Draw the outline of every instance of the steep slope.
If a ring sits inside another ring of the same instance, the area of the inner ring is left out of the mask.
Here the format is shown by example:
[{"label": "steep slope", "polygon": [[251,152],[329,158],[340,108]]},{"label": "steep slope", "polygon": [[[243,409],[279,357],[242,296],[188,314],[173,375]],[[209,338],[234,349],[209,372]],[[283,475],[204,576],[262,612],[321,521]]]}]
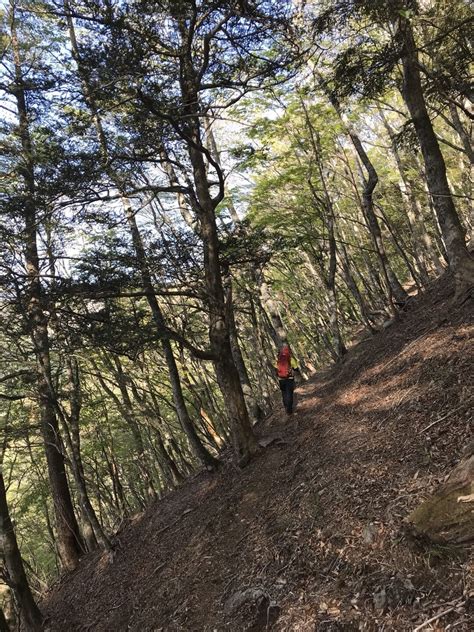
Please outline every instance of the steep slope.
[{"label": "steep slope", "polygon": [[473,396],[473,326],[470,305],[454,310],[450,304],[450,279],[443,279],[424,296],[413,301],[397,324],[354,347],[343,365],[326,370],[300,388],[297,415],[289,422],[277,411],[258,430],[267,446],[249,467],[238,471],[226,457],[219,474],[201,473],[127,525],[116,537],[119,547],[113,562],[105,556],[89,555],[78,569],[54,588],[44,606],[51,631],[143,631],[376,630],[411,630],[439,614],[444,615],[423,630],[473,629],[472,567],[467,552],[448,547],[416,544],[404,533],[403,518],[427,496],[457,462],[469,439]]}]

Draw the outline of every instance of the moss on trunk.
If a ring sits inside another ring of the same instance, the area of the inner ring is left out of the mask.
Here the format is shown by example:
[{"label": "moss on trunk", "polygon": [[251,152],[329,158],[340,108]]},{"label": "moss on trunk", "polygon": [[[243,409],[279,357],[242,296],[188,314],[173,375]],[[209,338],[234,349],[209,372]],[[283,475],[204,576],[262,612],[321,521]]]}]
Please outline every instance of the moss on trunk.
[{"label": "moss on trunk", "polygon": [[461,545],[474,542],[474,454],[462,460],[451,473],[449,477],[430,498],[425,501],[408,516],[406,520],[416,534],[426,537],[434,542]]}]

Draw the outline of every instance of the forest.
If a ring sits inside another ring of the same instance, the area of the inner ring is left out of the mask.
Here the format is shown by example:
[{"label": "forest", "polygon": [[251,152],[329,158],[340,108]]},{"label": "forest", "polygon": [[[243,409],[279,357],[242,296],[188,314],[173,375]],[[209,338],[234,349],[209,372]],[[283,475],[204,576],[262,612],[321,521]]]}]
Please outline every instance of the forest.
[{"label": "forest", "polygon": [[344,367],[357,340],[391,335],[418,299],[423,300],[442,278],[448,289],[450,310],[473,308],[474,274],[472,36],[474,13],[468,0],[2,0],[0,7],[0,251],[0,538],[2,558],[0,630],[46,630],[41,603],[49,588],[80,566],[82,558],[97,550],[112,564],[118,547],[115,534],[136,515],[150,510],[202,470],[213,480],[227,457],[235,470],[244,472],[264,454],[258,427],[282,407],[273,363],[282,343],[290,343],[305,385],[325,366]]}]

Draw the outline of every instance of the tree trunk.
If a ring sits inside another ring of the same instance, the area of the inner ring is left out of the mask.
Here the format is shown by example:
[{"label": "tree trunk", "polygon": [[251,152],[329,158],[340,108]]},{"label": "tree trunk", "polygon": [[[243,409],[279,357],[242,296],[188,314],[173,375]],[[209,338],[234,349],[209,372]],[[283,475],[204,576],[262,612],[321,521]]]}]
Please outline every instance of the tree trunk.
[{"label": "tree trunk", "polygon": [[464,125],[459,115],[457,107],[454,103],[450,103],[449,107],[453,124],[458,134],[462,141],[465,151],[465,153],[469,160],[469,164],[466,165],[462,157],[460,159],[462,172],[463,172],[464,189],[467,194],[465,198],[466,210],[468,215],[467,220],[470,225],[469,244],[470,251],[473,251],[474,241],[474,203],[472,195],[473,191],[474,171],[474,160],[473,133],[473,125],[471,122],[469,131],[465,129]]},{"label": "tree trunk", "polygon": [[29,128],[29,123],[14,15],[12,9],[11,22],[11,31],[15,70],[15,85],[13,91],[15,97],[19,122],[18,132],[23,154],[22,164],[19,168],[25,187],[23,209],[24,229],[24,255],[26,264],[28,285],[26,304],[26,312],[36,356],[38,377],[37,391],[40,410],[41,426],[55,511],[56,525],[59,555],[65,569],[72,570],[76,567],[82,550],[79,529],[74,512],[66,474],[53,398],[50,359],[50,349],[46,315],[43,309],[43,301],[40,277],[40,269],[37,244],[38,219],[36,209],[33,152]]},{"label": "tree trunk", "polygon": [[[230,343],[232,351],[232,355],[237,369],[250,416],[254,425],[262,418],[263,412],[258,403],[253,390],[245,362],[243,357],[238,338],[238,333],[233,310],[229,310]],[[228,292],[232,292],[231,284],[232,282],[230,276],[227,278]]]},{"label": "tree trunk", "polygon": [[42,624],[42,616],[35,602],[28,583],[17,541],[9,513],[2,469],[0,465],[0,545],[5,562],[8,575],[8,583],[13,591],[20,610],[20,614],[24,629],[28,632],[39,632],[43,629]]},{"label": "tree trunk", "polygon": [[[181,193],[177,193],[178,208],[182,217],[188,226],[197,235],[199,235],[200,227],[195,208],[192,213],[186,197]],[[172,186],[179,186],[179,180],[169,156],[165,148],[161,147],[160,154],[163,160],[162,166],[168,177],[169,181]]]},{"label": "tree trunk", "polygon": [[270,334],[278,350],[283,343],[287,341],[287,331],[282,319],[276,302],[271,295],[268,284],[264,279],[262,274],[260,282],[258,283],[260,299],[263,307],[269,316],[271,325]]},{"label": "tree trunk", "polygon": [[346,247],[342,239],[341,242],[340,248],[342,255],[342,268],[345,282],[356,302],[358,306],[364,323],[372,334],[376,332],[373,321],[369,313],[369,308],[365,300],[360,291],[352,272],[350,259],[349,258]]},{"label": "tree trunk", "polygon": [[[133,210],[125,192],[125,188],[117,174],[113,172],[109,165],[108,144],[97,108],[89,86],[89,79],[84,71],[76,41],[74,25],[71,16],[67,16],[72,49],[82,83],[85,99],[93,115],[95,125],[104,163],[105,170],[121,194],[124,213],[127,220],[136,254],[137,261],[141,274],[142,282],[154,321],[158,329],[162,332],[166,327],[164,318],[155,295],[150,271],[146,259],[146,254]],[[210,470],[215,468],[218,462],[206,449],[202,444],[187,410],[184,399],[178,370],[170,341],[166,339],[161,342],[168,369],[176,412],[182,428],[187,437],[198,459]],[[179,200],[180,208],[187,220],[192,223],[194,219],[186,214],[186,202],[181,194]],[[163,151],[163,156],[168,167],[167,171],[171,181],[176,179],[172,165],[167,162],[167,155]],[[70,12],[69,3],[65,1],[65,9]]]},{"label": "tree trunk", "polygon": [[406,518],[406,522],[412,532],[416,535],[425,537],[437,543],[459,545],[464,545],[474,542],[474,453],[464,459],[456,466],[447,479],[436,491]]},{"label": "tree trunk", "polygon": [[327,185],[323,167],[319,136],[316,134],[303,100],[302,103],[305,114],[306,124],[310,133],[313,157],[316,163],[324,195],[322,198],[314,187],[310,172],[308,182],[316,208],[319,208],[328,236],[328,255],[327,272],[325,272],[323,264],[320,265],[322,279],[326,289],[329,306],[329,324],[335,343],[337,356],[339,360],[346,354],[347,350],[342,338],[339,321],[336,285],[337,255],[337,249],[335,237],[335,224],[334,209]]},{"label": "tree trunk", "polygon": [[[207,469],[212,470],[216,468],[219,462],[211,455],[201,442],[188,412],[184,398],[178,369],[170,340],[162,340],[162,346],[168,371],[173,394],[173,399],[180,424],[191,445],[194,452],[199,460],[204,464]],[[154,292],[151,276],[146,260],[143,244],[133,211],[127,199],[123,198],[124,208],[131,233],[141,274],[142,282],[154,321],[160,332],[166,329],[165,321]]]},{"label": "tree trunk", "polygon": [[393,301],[404,304],[407,296],[390,264],[386,252],[378,219],[374,208],[373,197],[373,192],[378,182],[378,175],[359,138],[354,132],[349,131],[350,137],[358,155],[367,172],[367,178],[364,182],[364,187],[362,193],[362,209],[377,253],[382,267],[382,277],[385,283],[385,288],[393,316],[396,312],[393,308]]},{"label": "tree trunk", "polygon": [[421,148],[426,169],[427,182],[441,230],[449,261],[455,281],[455,297],[459,298],[467,293],[472,294],[474,283],[474,258],[469,252],[466,244],[464,231],[455,207],[447,179],[445,163],[427,109],[422,88],[417,49],[410,20],[402,16],[399,19],[398,36],[403,45],[402,59],[403,71],[403,83],[402,94],[411,116]]},{"label": "tree trunk", "polygon": [[361,204],[363,213],[377,253],[381,264],[384,287],[388,301],[388,307],[392,315],[396,314],[394,303],[394,299],[400,303],[404,303],[407,296],[396,275],[392,269],[386,253],[379,224],[373,202],[373,193],[378,182],[378,175],[373,164],[364,148],[362,143],[359,137],[349,123],[345,121],[338,102],[334,96],[330,96],[330,101],[338,115],[345,128],[347,133],[351,140],[357,154],[364,167],[367,175],[367,179],[363,178],[364,187],[362,193],[362,199]]},{"label": "tree trunk", "polygon": [[81,388],[78,365],[76,360],[68,357],[67,366],[67,373],[70,387],[69,391],[70,411],[68,418],[64,420],[65,430],[65,437],[69,444],[72,470],[77,489],[86,530],[89,526],[92,532],[85,536],[91,551],[99,542],[103,549],[112,552],[112,546],[101,525],[92,506],[87,489],[81,454],[79,421],[80,423],[81,399]]},{"label": "tree trunk", "polygon": [[384,126],[388,134],[393,155],[396,163],[400,178],[399,187],[407,217],[412,243],[413,256],[416,262],[418,270],[423,282],[426,283],[429,279],[428,271],[425,261],[426,254],[425,249],[426,239],[424,234],[425,230],[424,224],[419,221],[419,215],[418,208],[412,187],[405,172],[401,157],[395,142],[395,133],[388,121],[382,109],[378,108]]},{"label": "tree trunk", "polygon": [[452,122],[463,144],[465,152],[469,159],[471,165],[474,165],[474,149],[472,145],[472,140],[470,134],[466,130],[461,120],[456,106],[454,103],[450,102],[449,107]]},{"label": "tree trunk", "polygon": [[184,481],[184,477],[178,468],[174,460],[167,451],[160,433],[158,431],[156,434],[156,439],[158,446],[159,452],[163,459],[166,469],[170,472],[172,477],[174,481],[178,485]]},{"label": "tree trunk", "polygon": [[[118,358],[114,357],[111,362],[107,357],[107,362],[114,374],[121,397],[110,387],[101,375],[98,375],[99,383],[106,392],[116,404],[119,411],[130,430],[134,446],[139,475],[139,481],[145,500],[145,505],[156,499],[156,493],[154,489],[150,465],[148,459],[141,432],[127,388],[126,379],[122,366]],[[99,368],[94,364],[97,372],[99,372]]]},{"label": "tree trunk", "polygon": [[0,608],[0,632],[11,632],[10,628],[8,624],[7,619],[3,610],[3,608]]},{"label": "tree trunk", "polygon": [[248,463],[254,453],[259,449],[249,418],[237,368],[233,359],[230,338],[229,312],[232,308],[231,302],[226,303],[223,285],[221,265],[219,257],[220,247],[216,223],[215,210],[224,195],[223,177],[218,164],[213,163],[220,181],[219,193],[215,199],[211,195],[204,158],[198,110],[199,102],[195,72],[190,58],[185,54],[181,59],[181,93],[189,118],[185,125],[188,154],[191,162],[197,202],[199,206],[200,234],[203,243],[205,276],[209,314],[209,337],[217,380],[224,397],[229,414],[233,444],[238,462],[242,466]]},{"label": "tree trunk", "polygon": [[[234,311],[229,309],[229,317],[230,339],[233,357],[240,378],[245,399],[251,419],[254,424],[258,422],[262,416],[263,412],[258,403],[247,371],[238,339],[237,328]],[[212,128],[212,121],[209,117],[205,117],[205,134],[210,152],[216,164],[221,168],[221,158]],[[225,188],[227,207],[235,229],[240,228],[241,224],[238,214],[231,197]],[[226,293],[232,293],[232,279],[230,274],[226,274],[224,282]]]},{"label": "tree trunk", "polygon": [[416,264],[416,259],[415,262],[415,267],[409,258],[409,250],[402,236],[401,230],[397,236],[397,231],[393,228],[389,219],[384,212],[381,206],[378,207],[379,215],[388,231],[395,247],[404,261],[411,276],[418,289],[421,290],[420,277],[420,272],[415,268]]}]

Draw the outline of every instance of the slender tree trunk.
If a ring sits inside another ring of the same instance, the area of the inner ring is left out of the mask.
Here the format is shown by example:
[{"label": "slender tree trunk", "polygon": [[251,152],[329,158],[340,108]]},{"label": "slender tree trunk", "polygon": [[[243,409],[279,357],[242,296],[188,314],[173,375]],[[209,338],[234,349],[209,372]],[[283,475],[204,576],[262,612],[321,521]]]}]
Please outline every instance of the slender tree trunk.
[{"label": "slender tree trunk", "polygon": [[175,482],[178,485],[184,481],[184,477],[178,468],[174,460],[167,451],[160,433],[158,431],[156,434],[156,439],[159,449],[159,451],[168,470],[170,471]]},{"label": "slender tree trunk", "polygon": [[[390,264],[385,248],[379,223],[374,207],[373,198],[373,193],[378,182],[378,175],[361,142],[358,136],[352,132],[348,132],[357,153],[366,170],[368,178],[364,181],[364,186],[362,194],[362,209],[370,231],[377,254],[381,263],[382,271],[382,277],[385,283],[390,306],[392,306],[394,300],[399,303],[405,303],[407,296]],[[392,316],[395,312],[392,308]]]},{"label": "slender tree trunk", "polygon": [[[147,263],[145,249],[131,204],[125,193],[125,188],[117,174],[112,171],[109,164],[108,145],[99,114],[89,86],[89,79],[84,71],[77,44],[74,26],[71,16],[67,17],[72,48],[82,83],[85,99],[93,115],[94,121],[106,171],[122,195],[122,204],[131,234],[143,285],[154,321],[160,331],[166,330],[166,323],[155,295],[150,271]],[[206,449],[202,444],[187,410],[183,394],[178,370],[170,341],[166,339],[161,342],[169,374],[177,414],[182,428],[199,460],[210,470],[215,468],[219,462]],[[184,214],[187,208],[185,198],[180,194],[179,201],[181,209]],[[168,164],[168,174],[171,180],[176,178],[172,167],[165,159],[165,165]],[[65,9],[70,12],[69,3],[65,1]],[[193,221],[191,217],[186,216],[189,222]]]},{"label": "slender tree trunk", "polygon": [[[79,507],[81,514],[81,531],[83,540],[89,552],[98,547],[98,539],[105,550],[111,551],[111,545],[102,530],[88,496],[81,456],[79,423],[82,404],[82,397],[78,363],[68,348],[67,350],[66,363],[67,375],[69,386],[69,415],[58,405],[56,411],[63,428],[63,438],[69,452],[69,461],[79,499]],[[53,292],[57,289],[56,272],[56,262],[54,254],[51,226],[49,219],[45,225],[46,239],[46,248],[50,268],[49,272],[52,277],[51,288]],[[50,308],[50,317],[49,322],[51,327],[58,333],[59,319],[55,308],[53,304]],[[59,403],[54,396],[55,405]]]},{"label": "slender tree trunk", "polygon": [[40,277],[40,269],[37,242],[38,220],[36,208],[33,149],[29,129],[29,122],[15,21],[12,8],[11,21],[11,31],[15,70],[15,85],[12,91],[15,97],[19,122],[18,133],[22,149],[22,161],[19,169],[25,185],[23,210],[24,226],[24,255],[26,264],[28,285],[26,305],[26,311],[36,355],[38,376],[37,392],[40,410],[41,426],[55,511],[58,549],[62,564],[66,570],[73,570],[77,565],[82,550],[78,524],[75,516],[66,474],[53,398],[50,359],[50,350],[47,320],[43,307],[43,301]]},{"label": "slender tree trunk", "polygon": [[[190,229],[197,235],[199,235],[200,227],[196,208],[192,209],[183,193],[177,193],[177,198],[179,210],[182,217]],[[162,146],[160,153],[163,160],[163,168],[168,177],[169,181],[172,186],[179,186],[179,179],[172,163],[166,149]]]},{"label": "slender tree trunk", "polygon": [[[249,419],[238,371],[233,358],[230,337],[229,312],[232,308],[231,301],[226,304],[220,259],[220,246],[216,223],[215,210],[224,195],[223,182],[221,178],[220,191],[216,199],[211,196],[203,150],[198,111],[199,101],[195,73],[191,60],[186,53],[181,59],[181,93],[190,117],[186,125],[187,148],[192,168],[197,201],[199,206],[200,234],[204,249],[204,264],[207,295],[209,310],[209,339],[214,358],[214,365],[217,379],[228,409],[234,450],[240,465],[246,465],[259,448]],[[218,164],[214,163],[215,170],[221,174]]]},{"label": "slender tree trunk", "polygon": [[[257,363],[257,370],[260,378],[257,382],[257,386],[259,394],[259,398],[264,404],[265,411],[270,410],[272,406],[272,392],[274,388],[274,371],[273,364],[269,359],[267,348],[271,343],[271,338],[267,339],[264,328],[262,325],[262,316],[264,313],[258,294],[255,294],[256,300],[249,292],[249,300],[253,339],[253,347],[255,351]],[[265,313],[264,318],[268,319]]]},{"label": "slender tree trunk", "polygon": [[403,46],[402,58],[403,72],[403,85],[402,94],[411,116],[417,134],[426,168],[426,178],[445,244],[451,269],[455,280],[455,290],[456,298],[463,296],[467,293],[472,294],[474,283],[474,257],[470,254],[466,245],[465,234],[455,207],[448,183],[446,172],[446,166],[427,109],[424,97],[420,74],[417,49],[410,20],[400,15],[399,20],[398,37]]},{"label": "slender tree trunk", "polygon": [[[218,433],[214,419],[210,416],[218,416],[213,401],[209,402],[204,400],[200,391],[200,387],[195,380],[191,380],[191,371],[185,371],[183,374],[183,382],[192,395],[195,408],[198,410],[201,420],[204,424],[207,432],[211,437],[216,449],[221,449],[224,440],[223,436]],[[181,364],[185,364],[185,359],[184,356],[181,360]]]},{"label": "slender tree trunk", "polygon": [[129,395],[122,366],[118,358],[114,358],[109,364],[114,373],[120,393],[121,399],[114,390],[106,382],[101,375],[98,379],[102,387],[115,402],[119,411],[130,430],[132,436],[135,449],[140,481],[143,485],[144,495],[147,503],[156,499],[156,493],[154,489],[150,467],[140,428],[135,415],[134,408]]},{"label": "slender tree trunk", "polygon": [[328,256],[327,273],[320,264],[321,276],[326,289],[329,306],[329,318],[330,328],[335,342],[338,359],[342,358],[347,352],[341,333],[338,314],[338,304],[336,288],[337,250],[335,236],[335,221],[333,205],[329,192],[323,167],[319,136],[314,129],[304,101],[301,101],[305,114],[306,124],[309,131],[312,148],[313,159],[316,163],[324,195],[321,197],[314,187],[310,172],[308,182],[316,208],[319,208],[322,219],[327,229],[328,241]]},{"label": "slender tree trunk", "polygon": [[269,317],[271,325],[270,334],[278,350],[283,343],[287,341],[287,332],[279,311],[278,305],[271,295],[268,284],[264,279],[263,274],[258,282],[259,295],[263,307]]},{"label": "slender tree trunk", "polygon": [[[385,251],[379,224],[373,207],[372,194],[375,187],[378,181],[378,176],[374,169],[372,173],[372,191],[369,190],[369,184],[371,177],[366,181],[359,161],[358,164],[361,174],[361,178],[364,184],[364,189],[362,197],[359,192],[355,177],[347,156],[343,152],[347,175],[350,181],[361,210],[363,222],[367,228],[374,246],[374,251],[378,259],[382,273],[381,278],[370,257],[364,251],[363,256],[371,280],[379,290],[378,295],[388,303],[386,309],[392,316],[396,313],[393,302],[394,298],[394,291],[390,279],[395,276],[389,273],[387,265],[388,261]],[[367,156],[368,163],[372,164],[369,159],[359,139],[359,149]],[[359,233],[356,223],[353,227],[355,234]],[[397,278],[394,283],[396,287],[400,285]],[[365,279],[362,275],[363,282],[366,283]]]},{"label": "slender tree trunk", "polygon": [[471,122],[467,131],[458,113],[458,109],[454,103],[450,103],[449,107],[453,124],[464,146],[465,153],[469,160],[469,164],[466,165],[464,159],[460,158],[462,172],[463,172],[464,189],[467,193],[466,202],[468,216],[467,220],[470,226],[469,244],[469,248],[472,252],[474,244],[474,203],[472,198],[474,175],[474,155],[473,138],[474,124]]},{"label": "slender tree trunk", "polygon": [[0,464],[0,545],[8,573],[8,583],[15,595],[20,611],[23,627],[28,632],[39,632],[43,629],[42,622],[42,616],[35,602],[29,586],[10,516],[8,508],[2,469]]},{"label": "slender tree trunk", "polygon": [[225,441],[229,441],[230,437],[227,431],[227,421],[226,410],[221,407],[214,391],[214,386],[211,382],[210,377],[206,372],[202,371],[200,364],[196,359],[193,359],[192,366],[194,368],[194,372],[188,374],[188,378],[195,386],[204,388],[205,396],[205,401],[212,413],[214,418],[217,422],[220,436],[224,437]]},{"label": "slender tree trunk", "polygon": [[471,165],[474,165],[474,149],[472,143],[472,139],[471,135],[464,127],[459,115],[458,110],[455,104],[451,102],[449,105],[449,110],[451,115],[451,119],[456,130],[463,144],[465,152],[469,159]]},{"label": "slender tree trunk", "polygon": [[[228,311],[229,318],[230,340],[233,358],[237,369],[250,416],[254,424],[260,420],[263,414],[254,393],[245,362],[243,357],[238,338],[238,333],[233,309]],[[226,278],[227,292],[232,294],[232,281],[230,275]]]},{"label": "slender tree trunk", "polygon": [[150,420],[154,435],[154,441],[150,443],[156,443],[159,458],[158,460],[161,467],[165,472],[171,487],[175,484],[181,483],[184,479],[173,460],[170,456],[165,447],[160,426],[164,426],[160,408],[156,399],[153,395],[153,389],[147,374],[146,379],[148,389],[151,395],[152,404],[150,405],[145,395],[140,395],[136,386],[132,380],[131,385],[133,394],[139,405],[145,418]]},{"label": "slender tree trunk", "polygon": [[[81,388],[78,363],[74,358],[69,357],[67,363],[67,373],[70,387],[69,390],[70,412],[67,420],[65,419],[66,430],[65,435],[69,443],[71,458],[71,463],[74,477],[84,518],[87,522],[92,530],[88,538],[88,545],[93,548],[98,543],[106,550],[112,552],[112,546],[101,525],[92,506],[87,489],[81,454],[80,433],[79,421],[82,404]],[[69,421],[69,427],[66,426]]]},{"label": "slender tree trunk", "polygon": [[[214,458],[201,442],[188,412],[185,402],[178,369],[170,340],[162,340],[162,346],[172,388],[174,402],[180,424],[192,447],[194,452],[201,462],[210,470],[215,469],[218,464],[218,460]],[[154,321],[160,331],[166,328],[165,321],[154,292],[150,272],[146,260],[146,255],[133,211],[128,201],[124,199],[124,207],[131,233],[141,273],[142,282]]]},{"label": "slender tree trunk", "polygon": [[[130,511],[130,506],[126,497],[120,476],[119,470],[113,454],[113,450],[111,450],[111,455],[109,456],[103,437],[100,432],[97,432],[98,437],[101,447],[101,455],[105,462],[110,479],[112,483],[112,493],[108,492],[110,496],[109,503],[116,511],[116,516],[122,518],[129,515]],[[97,488],[99,492],[97,495],[100,504],[102,500],[100,490],[100,486],[98,483]],[[96,463],[96,467],[97,481],[99,481],[99,469]]]},{"label": "slender tree trunk", "polygon": [[[205,124],[206,123],[205,133],[208,143],[210,152],[217,164],[221,165],[221,159],[220,154],[212,127],[212,120],[206,116]],[[231,196],[226,188],[225,192],[226,194],[226,201],[230,216],[235,227],[240,226],[241,222]]]},{"label": "slender tree trunk", "polygon": [[345,282],[356,302],[358,306],[364,323],[372,334],[375,332],[374,324],[369,312],[369,308],[365,300],[360,291],[352,272],[350,260],[345,245],[342,238],[340,248],[342,255],[342,268]]},{"label": "slender tree trunk", "polygon": [[362,143],[359,137],[354,130],[344,119],[339,104],[335,98],[331,96],[330,100],[333,106],[346,129],[347,133],[351,140],[357,154],[365,169],[367,175],[367,179],[364,178],[364,187],[362,193],[362,209],[377,253],[380,261],[385,289],[389,304],[389,308],[393,316],[397,313],[394,307],[394,298],[397,302],[404,303],[407,296],[391,266],[386,253],[379,224],[373,202],[373,193],[378,183],[378,175],[373,164],[364,148]]},{"label": "slender tree trunk", "polygon": [[401,230],[399,235],[393,227],[389,219],[383,210],[381,206],[378,207],[380,219],[382,220],[388,231],[395,247],[404,261],[407,268],[414,282],[420,291],[422,289],[419,270],[414,269],[417,262],[415,259],[415,264],[412,263],[409,258],[409,250],[401,234]]},{"label": "slender tree trunk", "polygon": [[424,224],[420,222],[418,208],[412,187],[406,175],[402,160],[395,141],[395,133],[388,121],[382,109],[378,108],[383,123],[389,137],[392,151],[397,167],[400,176],[399,187],[406,213],[412,241],[413,256],[415,260],[420,274],[425,284],[429,279],[428,271],[424,260],[426,239]]}]

